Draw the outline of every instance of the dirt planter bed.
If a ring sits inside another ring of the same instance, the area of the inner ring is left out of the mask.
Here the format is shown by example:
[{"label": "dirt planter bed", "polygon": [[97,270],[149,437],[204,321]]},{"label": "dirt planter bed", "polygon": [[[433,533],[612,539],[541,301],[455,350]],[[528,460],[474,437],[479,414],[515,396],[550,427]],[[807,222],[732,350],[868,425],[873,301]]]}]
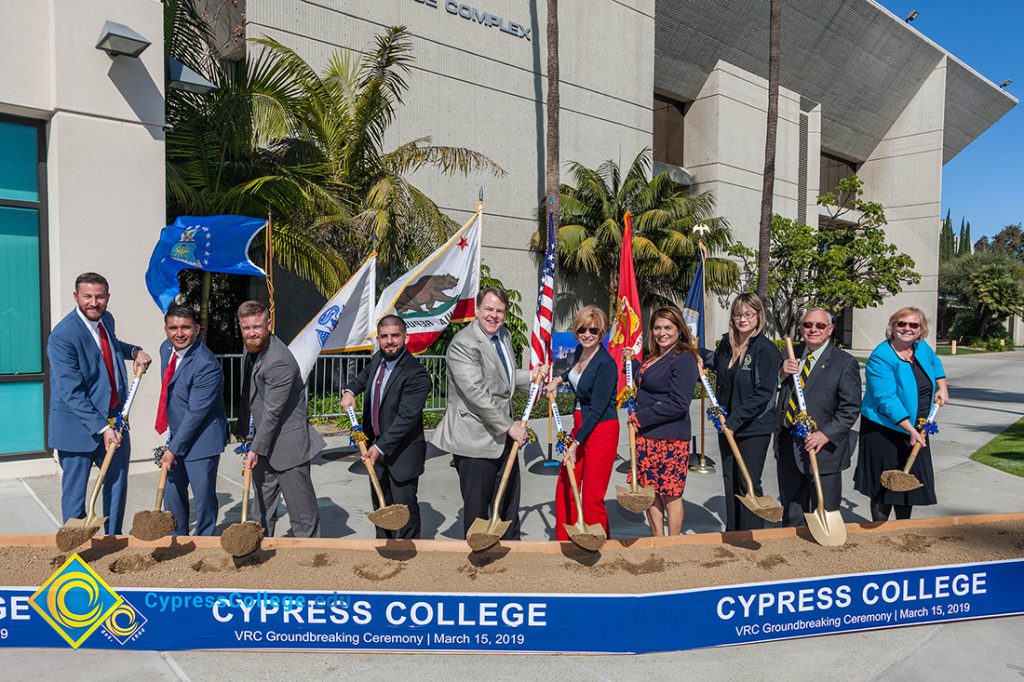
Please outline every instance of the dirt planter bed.
[{"label": "dirt planter bed", "polygon": [[[504,543],[482,554],[471,554],[464,543],[453,541],[398,541],[267,538],[258,553],[236,560],[220,550],[218,538],[186,538],[145,543],[132,538],[110,537],[95,539],[77,553],[113,587],[178,588],[232,588],[256,590],[303,590],[474,593],[643,593],[854,573],[1011,559],[1024,557],[1024,513],[898,521],[877,525],[848,525],[848,542],[841,548],[819,547],[803,530],[775,529],[749,533],[708,534],[608,542],[598,555],[583,551],[567,543],[541,542]],[[6,586],[41,585],[70,555],[56,551],[52,536],[0,536],[0,573]]]}]

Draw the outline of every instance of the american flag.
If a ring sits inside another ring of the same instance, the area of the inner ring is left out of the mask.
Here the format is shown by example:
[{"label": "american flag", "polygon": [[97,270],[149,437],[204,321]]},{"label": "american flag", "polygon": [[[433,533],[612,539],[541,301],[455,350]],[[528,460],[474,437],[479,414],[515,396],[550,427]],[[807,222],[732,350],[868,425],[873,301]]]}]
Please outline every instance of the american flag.
[{"label": "american flag", "polygon": [[553,318],[554,280],[556,253],[556,235],[553,212],[553,197],[549,197],[549,209],[547,213],[547,241],[538,294],[536,315],[531,340],[531,348],[530,369],[550,362]]}]

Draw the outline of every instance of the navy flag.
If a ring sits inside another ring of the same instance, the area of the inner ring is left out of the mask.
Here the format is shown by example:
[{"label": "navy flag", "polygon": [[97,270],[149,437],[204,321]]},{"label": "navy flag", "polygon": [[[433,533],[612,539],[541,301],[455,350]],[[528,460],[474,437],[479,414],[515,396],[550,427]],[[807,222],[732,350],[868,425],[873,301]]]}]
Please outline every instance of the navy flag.
[{"label": "navy flag", "polygon": [[688,294],[682,308],[683,317],[689,329],[691,337],[694,341],[697,348],[705,348],[704,334],[705,324],[704,290],[703,259],[701,257]]},{"label": "navy flag", "polygon": [[179,293],[178,272],[186,269],[265,277],[265,271],[254,264],[247,255],[252,238],[267,224],[265,219],[234,215],[220,215],[203,217],[179,216],[172,225],[164,227],[150,260],[145,279],[149,292],[161,311],[166,311]]}]

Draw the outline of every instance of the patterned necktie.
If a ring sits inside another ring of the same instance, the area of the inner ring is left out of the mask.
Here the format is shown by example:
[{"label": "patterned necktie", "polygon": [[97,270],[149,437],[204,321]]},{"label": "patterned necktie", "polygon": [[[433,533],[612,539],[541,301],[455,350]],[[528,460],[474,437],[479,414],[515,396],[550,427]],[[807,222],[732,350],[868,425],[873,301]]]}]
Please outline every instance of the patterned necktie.
[{"label": "patterned necktie", "polygon": [[167,410],[167,396],[169,387],[169,383],[174,374],[176,368],[178,357],[177,353],[172,351],[169,363],[163,375],[155,425],[156,433],[161,434],[168,429]]},{"label": "patterned necktie", "polygon": [[98,329],[103,360],[106,368],[110,385],[110,396],[109,409],[111,412],[115,411],[119,403],[119,399],[116,379],[111,348],[106,330],[102,324],[98,324]]},{"label": "patterned necktie", "polygon": [[373,387],[373,393],[371,401],[371,425],[375,434],[380,435],[379,424],[379,418],[381,395],[381,390],[384,379],[386,368],[386,362],[382,359]]},{"label": "patterned necktie", "polygon": [[506,377],[510,376],[508,363],[505,356],[501,343],[497,335],[490,338],[491,339],[503,368],[504,368]]},{"label": "patterned necktie", "polygon": [[[792,426],[795,422],[795,417],[798,411],[798,407],[796,403],[795,389],[789,400],[786,416],[786,424]],[[808,355],[804,363],[800,373],[799,380],[801,388],[805,387],[806,380],[811,370],[812,355]]]}]

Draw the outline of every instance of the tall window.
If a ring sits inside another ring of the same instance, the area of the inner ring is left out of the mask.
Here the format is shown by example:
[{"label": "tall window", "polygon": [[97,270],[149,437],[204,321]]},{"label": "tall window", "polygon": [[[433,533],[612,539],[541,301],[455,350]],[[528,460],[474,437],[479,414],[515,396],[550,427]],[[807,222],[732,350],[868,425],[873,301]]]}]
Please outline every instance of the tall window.
[{"label": "tall window", "polygon": [[820,162],[820,179],[819,192],[823,193],[834,191],[841,179],[847,179],[856,174],[857,169],[857,165],[850,161],[824,153],[822,152]]},{"label": "tall window", "polygon": [[45,392],[44,355],[44,331],[48,329],[47,299],[43,266],[46,247],[45,236],[45,190],[43,124],[24,119],[0,117],[0,455],[37,453],[45,450],[44,427]]},{"label": "tall window", "polygon": [[685,103],[658,94],[654,94],[653,146],[653,161],[676,166],[684,166],[684,125]]}]

